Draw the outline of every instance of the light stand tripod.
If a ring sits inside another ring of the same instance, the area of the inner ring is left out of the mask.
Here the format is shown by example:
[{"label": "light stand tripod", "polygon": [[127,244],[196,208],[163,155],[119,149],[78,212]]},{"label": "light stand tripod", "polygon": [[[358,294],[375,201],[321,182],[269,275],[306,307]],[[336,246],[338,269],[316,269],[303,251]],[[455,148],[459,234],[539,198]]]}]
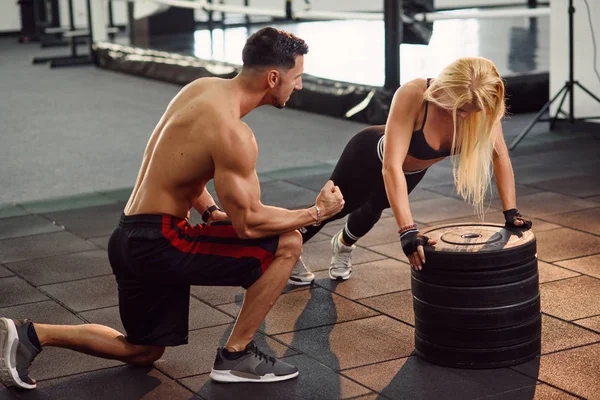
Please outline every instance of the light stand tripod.
[{"label": "light stand tripod", "polygon": [[[550,121],[550,130],[552,130],[560,114],[566,115],[568,121],[572,124],[576,121],[584,121],[588,119],[598,119],[599,117],[575,118],[574,113],[574,90],[575,86],[579,87],[594,99],[600,103],[600,99],[574,79],[574,17],[575,9],[573,5],[573,0],[569,0],[568,14],[569,14],[568,24],[569,28],[569,79],[557,94],[545,104],[535,117],[530,123],[509,146],[509,150],[513,150],[517,145],[529,132],[538,121]],[[558,108],[554,117],[549,119],[540,119],[549,108],[554,101],[558,99],[562,95]],[[569,113],[567,114],[562,111],[562,106],[566,98],[567,94],[570,94],[569,101]]]}]

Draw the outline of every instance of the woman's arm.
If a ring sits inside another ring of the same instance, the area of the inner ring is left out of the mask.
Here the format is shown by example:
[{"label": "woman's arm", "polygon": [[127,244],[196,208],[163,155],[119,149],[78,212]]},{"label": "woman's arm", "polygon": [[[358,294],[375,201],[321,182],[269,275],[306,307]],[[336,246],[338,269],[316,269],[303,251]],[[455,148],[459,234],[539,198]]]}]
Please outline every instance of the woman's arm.
[{"label": "woman's arm", "polygon": [[503,135],[502,127],[499,121],[495,128],[496,139],[494,147],[493,164],[496,185],[501,202],[507,225],[525,228],[529,229],[532,225],[531,221],[526,219],[521,216],[516,207],[516,193],[514,175],[507,147]]},{"label": "woman's arm", "polygon": [[[423,241],[418,238],[416,226],[411,228],[414,224],[410,208],[406,181],[403,170],[403,166],[409,147],[415,122],[418,117],[423,95],[423,88],[414,82],[409,82],[401,87],[394,95],[386,124],[382,173],[389,202],[392,209],[401,234],[402,246],[411,266],[416,269],[421,269],[425,259],[422,246]],[[428,243],[435,244],[435,240]]]}]

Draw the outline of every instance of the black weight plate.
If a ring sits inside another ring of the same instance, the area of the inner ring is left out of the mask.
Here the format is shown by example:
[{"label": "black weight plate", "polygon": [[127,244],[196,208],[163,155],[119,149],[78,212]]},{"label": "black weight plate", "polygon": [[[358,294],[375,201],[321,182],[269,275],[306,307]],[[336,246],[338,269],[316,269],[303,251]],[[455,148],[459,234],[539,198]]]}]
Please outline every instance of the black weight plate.
[{"label": "black weight plate", "polygon": [[539,293],[539,279],[537,273],[532,276],[521,281],[500,285],[471,287],[446,286],[433,284],[421,281],[411,275],[411,285],[413,297],[432,305],[438,305],[448,307],[478,307],[499,306],[517,303],[525,301],[534,297]]},{"label": "black weight plate", "polygon": [[524,280],[534,275],[538,270],[538,263],[536,257],[529,262],[507,268],[491,268],[487,270],[477,270],[473,271],[459,268],[451,269],[452,270],[438,268],[427,263],[421,271],[411,270],[412,276],[419,280],[424,282],[448,286],[480,286],[499,285]]},{"label": "black weight plate", "polygon": [[415,298],[413,298],[413,307],[415,317],[423,321],[456,328],[471,329],[500,328],[524,323],[534,318],[540,314],[540,298],[539,294],[525,301],[502,306],[488,307],[447,307],[432,305]]},{"label": "black weight plate", "polygon": [[427,361],[442,366],[473,369],[498,368],[521,364],[531,360],[540,354],[541,350],[541,336],[527,342],[515,345],[503,347],[484,349],[469,349],[441,346],[430,343],[424,340],[415,334],[415,352],[418,356]]},{"label": "black weight plate", "polygon": [[538,314],[536,317],[522,324],[499,328],[477,329],[469,329],[449,327],[437,324],[431,324],[425,323],[419,319],[415,319],[415,333],[421,338],[427,342],[443,346],[462,348],[492,348],[509,346],[530,341],[540,336],[541,332],[541,315]]}]

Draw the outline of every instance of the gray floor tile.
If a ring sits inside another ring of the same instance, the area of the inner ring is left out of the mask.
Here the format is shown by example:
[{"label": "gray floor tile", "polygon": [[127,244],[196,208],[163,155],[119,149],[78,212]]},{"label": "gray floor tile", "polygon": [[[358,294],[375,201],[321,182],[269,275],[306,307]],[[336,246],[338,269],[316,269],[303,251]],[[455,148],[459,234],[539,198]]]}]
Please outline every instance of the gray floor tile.
[{"label": "gray floor tile", "polygon": [[571,395],[568,393],[545,384],[537,384],[537,385],[502,393],[497,395],[487,396],[480,400],[529,400],[533,399],[548,400],[575,400],[580,398]]},{"label": "gray floor tile", "polygon": [[374,317],[280,335],[274,337],[278,339],[327,365],[335,370],[341,370],[364,365],[385,361],[410,355],[414,348],[414,332],[413,328],[385,316]]},{"label": "gray floor tile", "polygon": [[600,296],[600,280],[598,279],[586,276],[580,276],[559,281],[547,283],[540,285],[541,303],[542,311],[547,314],[566,320],[570,321],[597,315],[600,315],[600,302],[597,301]]},{"label": "gray floor tile", "polygon": [[297,177],[285,179],[288,182],[294,185],[302,187],[317,193],[319,193],[325,184],[330,178],[331,172],[327,172],[325,173],[316,175],[312,175],[303,177]]},{"label": "gray floor tile", "polygon": [[109,198],[117,201],[126,203],[128,200],[132,192],[133,188],[129,187],[128,188],[118,189],[106,191],[101,191],[100,194]]},{"label": "gray floor tile", "polygon": [[54,224],[46,219],[36,215],[26,215],[17,217],[7,218],[0,219],[0,239],[16,238],[20,237],[40,234],[61,231],[63,230],[63,228]]},{"label": "gray floor tile", "polygon": [[318,242],[329,241],[331,240],[331,236],[325,234],[321,232],[318,233],[310,239],[310,243],[314,243]]},{"label": "gray floor tile", "polygon": [[348,216],[346,216],[342,218],[331,222],[322,228],[320,232],[328,235],[331,237],[338,233],[342,228],[345,224],[347,222]]},{"label": "gray floor tile", "polygon": [[149,366],[140,367],[132,366],[119,366],[99,371],[89,372],[63,378],[54,379],[40,382],[37,390],[23,395],[23,399],[76,399],[85,400],[108,399],[144,399],[153,400],[172,399],[189,400],[193,398],[193,394],[173,380]]},{"label": "gray floor tile", "polygon": [[207,374],[181,379],[181,383],[203,398],[213,400],[250,399],[262,400],[266,399],[273,400],[279,399],[283,400],[298,399],[325,400],[354,398],[359,395],[370,392],[369,390],[355,383],[307,357],[302,355],[288,357],[284,360],[299,368],[299,374],[297,378],[286,381],[262,385],[243,383],[232,385],[221,384],[211,381]]},{"label": "gray floor tile", "polygon": [[542,354],[545,354],[589,344],[600,341],[600,335],[581,328],[573,324],[568,323],[548,315],[542,315]]},{"label": "gray floor tile", "polygon": [[[225,325],[214,327],[191,331],[188,338],[188,344],[167,349],[162,358],[154,364],[156,368],[177,379],[210,372],[213,366],[217,347],[225,345],[231,331],[232,325]],[[298,354],[295,351],[259,333],[255,337],[255,342],[261,349],[270,355],[280,358],[287,355]]]},{"label": "gray floor tile", "polygon": [[407,264],[408,266],[408,260],[404,253],[403,253],[401,245],[399,239],[398,241],[380,245],[377,245],[369,247],[369,250],[387,257],[389,257]]},{"label": "gray floor tile", "polygon": [[[221,325],[230,323],[234,320],[225,314],[201,302],[194,298],[190,298],[189,326],[189,330],[192,330]],[[126,333],[121,321],[118,306],[114,306],[95,310],[80,312],[79,315],[91,323],[95,323],[105,325],[117,330],[120,332]]]},{"label": "gray floor tile", "polygon": [[318,192],[314,192],[302,187],[294,185],[290,183],[282,181],[273,181],[269,182],[261,183],[261,202],[266,205],[275,206],[291,209],[310,206],[315,202]]},{"label": "gray floor tile", "polygon": [[0,265],[0,278],[2,278],[12,276],[14,275],[14,273],[4,267]]},{"label": "gray floor tile", "polygon": [[83,238],[89,238],[110,235],[116,226],[123,211],[123,204],[112,204],[73,210],[47,213],[43,214],[58,224],[63,226],[69,231]]},{"label": "gray floor tile", "polygon": [[91,278],[77,281],[41,286],[43,290],[71,309],[77,312],[118,305],[118,294],[116,281],[114,275],[109,276]]},{"label": "gray floor tile", "polygon": [[[531,195],[518,197],[518,208],[521,214],[532,217],[539,217],[545,219],[544,217],[549,215],[566,213],[589,208],[597,207],[597,203],[575,197],[549,192],[541,192]],[[492,203],[495,208],[502,209],[499,200],[494,200]]]},{"label": "gray floor tile", "polygon": [[375,309],[390,316],[398,319],[414,326],[414,321],[413,298],[411,290],[404,290],[406,291],[382,295],[359,300],[359,302]]},{"label": "gray floor tile", "polygon": [[7,264],[9,268],[35,285],[42,285],[86,278],[103,275],[112,274],[112,270],[109,263],[106,251],[102,250],[91,251],[71,254],[18,262]]},{"label": "gray floor tile", "polygon": [[598,203],[600,203],[600,196],[596,196],[592,197],[586,198],[586,200],[591,201]]},{"label": "gray floor tile", "polygon": [[334,165],[330,163],[321,163],[307,166],[279,169],[259,174],[259,178],[268,178],[272,180],[282,179],[283,180],[295,179],[301,177],[308,177],[325,174],[328,175],[333,171]]},{"label": "gray floor tile", "polygon": [[536,242],[539,259],[548,262],[552,262],[564,260],[596,254],[600,251],[600,237],[566,228],[562,228],[541,232],[536,233]]},{"label": "gray floor tile", "polygon": [[240,287],[218,286],[191,286],[191,294],[199,299],[208,303],[214,306],[229,303],[241,303],[243,301],[245,290]]},{"label": "gray floor tile", "polygon": [[528,375],[537,377],[542,381],[587,399],[593,399],[600,398],[600,382],[597,371],[600,371],[600,343],[581,347],[575,349],[567,350],[543,356],[539,358],[539,373],[531,364],[535,365],[535,361],[513,368]]},{"label": "gray floor tile", "polygon": [[56,255],[73,253],[96,249],[93,244],[81,239],[69,232],[52,233],[11,239],[0,240],[0,263],[8,263],[17,261],[28,260]]},{"label": "gray floor tile", "polygon": [[326,271],[317,273],[315,283],[330,290],[332,290],[341,295],[353,299],[358,299],[411,289],[410,275],[410,266],[397,260],[386,259],[353,266],[353,272],[351,278],[342,282],[331,280]]},{"label": "gray floor tile", "polygon": [[598,278],[600,278],[600,253],[595,255],[586,257],[582,257],[564,261],[557,262],[556,264],[575,271]]},{"label": "gray floor tile", "polygon": [[48,300],[48,297],[21,278],[16,276],[0,279],[0,307],[5,307],[35,302],[39,301]]},{"label": "gray floor tile", "polygon": [[537,182],[533,184],[533,186],[553,192],[561,193],[569,196],[580,197],[587,197],[600,195],[600,185],[597,176],[584,175],[580,176],[575,176],[567,178],[557,179],[546,181]]},{"label": "gray floor tile", "polygon": [[124,334],[125,330],[121,321],[119,310],[119,306],[113,306],[95,310],[79,312],[78,315],[90,323],[103,325],[114,329]]},{"label": "gray floor tile", "polygon": [[[310,241],[303,246],[302,258],[306,265],[314,272],[319,271],[328,270],[330,265],[332,253],[331,240],[318,242]],[[382,259],[385,257],[359,246],[358,245],[352,253],[352,264],[355,265]]]},{"label": "gray floor tile", "polygon": [[37,381],[55,378],[117,366],[124,364],[118,361],[99,358],[64,348],[52,347],[45,347],[41,353],[34,360],[30,369],[30,376]]},{"label": "gray floor tile", "polygon": [[105,250],[108,250],[108,242],[110,238],[110,235],[106,236],[103,236],[95,238],[93,238],[87,239],[91,242],[95,244],[101,248]]},{"label": "gray floor tile", "polygon": [[583,326],[596,332],[600,333],[600,316],[594,316],[596,317],[591,317],[577,320],[573,321],[578,325]]},{"label": "gray floor tile", "polygon": [[36,323],[50,324],[67,325],[76,325],[85,323],[82,320],[68,310],[54,301],[50,300],[48,301],[43,301],[0,309],[0,316],[13,319],[29,319]]},{"label": "gray floor tile", "polygon": [[450,218],[443,220],[435,221],[435,226],[458,223],[485,223],[504,224],[505,220],[504,216],[501,211],[492,208],[485,210],[485,213],[481,217],[476,214],[473,214],[457,218],[449,215]]},{"label": "gray floor tile", "polygon": [[412,202],[411,207],[412,215],[415,220],[421,221],[430,224],[454,218],[463,217],[470,217],[475,220],[477,217],[475,212],[473,206],[461,200],[446,197],[446,198],[427,200]]},{"label": "gray floor tile", "polygon": [[556,179],[567,178],[581,175],[580,171],[574,168],[566,168],[562,165],[553,167],[547,164],[539,165],[516,166],[514,169],[515,182],[519,184],[534,184],[537,182],[546,181]]},{"label": "gray floor tile", "polygon": [[0,206],[0,218],[8,218],[20,216],[29,214],[28,212],[21,208],[10,204],[3,204],[1,205]]},{"label": "gray floor tile", "polygon": [[2,384],[1,386],[0,384],[0,400],[18,400],[18,397],[16,397],[19,393],[20,391],[14,388],[9,388]]},{"label": "gray floor tile", "polygon": [[42,214],[43,213],[57,212],[67,210],[73,210],[77,209],[116,203],[116,200],[110,198],[99,193],[86,194],[76,195],[52,199],[20,203],[19,206],[32,213]]},{"label": "gray floor tile", "polygon": [[[417,186],[409,195],[409,201],[411,202],[415,201],[428,200],[437,199],[447,197],[439,193],[436,193],[433,189],[440,187],[437,186],[433,188],[424,189]],[[451,196],[446,196],[449,197]]]},{"label": "gray floor tile", "polygon": [[[456,192],[456,187],[452,182],[451,184],[433,187],[426,189],[428,190],[445,196],[454,198],[463,201],[462,196]],[[537,193],[543,191],[543,189],[538,188],[526,185],[515,184],[515,188],[517,197],[524,196]],[[490,197],[489,193],[485,200],[494,199],[499,199],[497,188],[495,185],[495,182],[492,182],[491,190],[493,190]]]},{"label": "gray floor tile", "polygon": [[564,213],[545,216],[544,219],[564,226],[584,231],[598,235],[600,235],[600,207],[597,207],[568,213]]},{"label": "gray floor tile", "polygon": [[391,399],[401,399],[428,400],[432,399],[457,400],[467,400],[479,398],[510,390],[529,388],[534,392],[535,380],[507,368],[484,370],[473,370],[441,367],[424,361],[417,356],[387,362],[344,371],[342,373]]},{"label": "gray floor tile", "polygon": [[[345,299],[327,290],[320,288],[315,288],[310,290],[288,293],[280,296],[263,323],[262,331],[269,335],[309,328],[362,318],[377,315],[377,312]],[[240,306],[236,304],[222,305],[218,308],[232,315],[237,315]]]},{"label": "gray floor tile", "polygon": [[357,242],[361,247],[369,247],[378,244],[389,243],[394,242],[399,243],[398,225],[394,217],[382,217],[370,231]]},{"label": "gray floor tile", "polygon": [[546,263],[542,261],[538,261],[539,283],[544,283],[563,279],[577,276],[581,275],[579,273],[568,270],[551,264]]}]

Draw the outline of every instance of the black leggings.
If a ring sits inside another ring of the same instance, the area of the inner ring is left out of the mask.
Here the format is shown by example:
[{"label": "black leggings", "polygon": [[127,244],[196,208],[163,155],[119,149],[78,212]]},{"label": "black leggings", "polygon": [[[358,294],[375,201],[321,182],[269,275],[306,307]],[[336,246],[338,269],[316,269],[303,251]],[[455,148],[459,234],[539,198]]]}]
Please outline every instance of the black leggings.
[{"label": "black leggings", "polygon": [[[383,210],[390,207],[382,175],[382,162],[379,157],[378,148],[379,141],[385,130],[385,125],[368,127],[356,134],[347,144],[338,161],[330,178],[340,189],[344,197],[345,206],[339,213],[328,219],[323,221],[320,226],[308,226],[301,229],[304,243],[308,241],[328,223],[343,218],[350,213],[345,231],[354,241],[368,233],[380,218]],[[425,175],[426,170],[417,173],[405,174],[409,194]]]}]

